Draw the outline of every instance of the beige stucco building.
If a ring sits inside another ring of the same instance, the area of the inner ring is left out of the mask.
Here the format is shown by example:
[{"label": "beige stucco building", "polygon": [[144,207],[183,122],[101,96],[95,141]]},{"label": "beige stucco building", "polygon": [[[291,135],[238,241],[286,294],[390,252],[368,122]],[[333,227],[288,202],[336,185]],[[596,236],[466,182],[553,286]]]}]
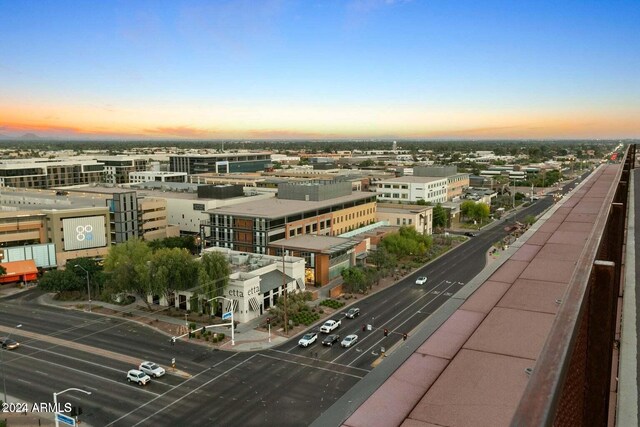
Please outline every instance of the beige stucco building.
[{"label": "beige stucco building", "polygon": [[431,206],[392,204],[378,203],[376,216],[378,221],[387,221],[390,226],[407,226],[415,228],[420,233],[432,235],[433,208]]}]

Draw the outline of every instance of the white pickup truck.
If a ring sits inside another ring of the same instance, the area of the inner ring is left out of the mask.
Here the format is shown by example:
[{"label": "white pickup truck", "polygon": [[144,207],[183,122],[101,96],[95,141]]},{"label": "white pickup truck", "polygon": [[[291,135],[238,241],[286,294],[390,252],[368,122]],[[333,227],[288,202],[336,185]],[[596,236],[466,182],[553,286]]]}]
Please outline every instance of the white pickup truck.
[{"label": "white pickup truck", "polygon": [[323,333],[330,333],[341,326],[341,320],[328,320],[320,327],[320,331]]}]

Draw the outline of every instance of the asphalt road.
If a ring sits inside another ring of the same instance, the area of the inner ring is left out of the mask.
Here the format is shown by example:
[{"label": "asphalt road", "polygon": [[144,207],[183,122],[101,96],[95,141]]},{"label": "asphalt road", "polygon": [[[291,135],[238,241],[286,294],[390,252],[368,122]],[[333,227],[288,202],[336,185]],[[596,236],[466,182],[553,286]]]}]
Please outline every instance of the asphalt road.
[{"label": "asphalt road", "polygon": [[[319,342],[305,349],[297,347],[298,336],[281,346],[260,352],[236,353],[208,350],[195,344],[181,342],[171,346],[165,335],[127,321],[36,304],[33,299],[37,291],[28,292],[16,298],[0,300],[0,328],[22,326],[13,336],[22,344],[18,350],[2,352],[7,395],[31,403],[52,402],[52,394],[74,386],[92,392],[90,396],[71,391],[58,397],[59,402],[81,406],[84,412],[80,419],[92,426],[237,425],[308,425],[372,369],[372,364],[379,356],[381,347],[388,349],[401,342],[403,333],[410,334],[413,329],[484,268],[487,248],[507,234],[501,224],[487,230],[393,286],[358,302],[361,316],[353,320],[344,318],[338,333],[343,336],[354,333],[360,337],[358,343],[349,349],[322,346]],[[152,360],[166,367],[174,357],[179,368],[189,376],[169,374],[142,387],[126,383],[126,371],[136,367],[132,361]],[[552,205],[552,198],[546,197],[517,213],[514,219],[521,220],[528,215],[536,215]],[[415,278],[423,275],[429,277],[426,285],[415,285]],[[361,327],[368,322],[375,329],[363,333]],[[390,333],[385,339],[382,331],[386,327]]]}]

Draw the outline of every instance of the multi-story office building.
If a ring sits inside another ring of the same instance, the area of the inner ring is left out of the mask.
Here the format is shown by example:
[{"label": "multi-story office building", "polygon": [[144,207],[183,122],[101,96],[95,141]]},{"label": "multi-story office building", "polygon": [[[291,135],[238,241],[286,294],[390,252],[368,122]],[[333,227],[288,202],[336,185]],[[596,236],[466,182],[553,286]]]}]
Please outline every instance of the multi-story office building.
[{"label": "multi-story office building", "polygon": [[169,159],[170,172],[185,172],[190,175],[210,172],[219,173],[254,172],[264,170],[267,165],[271,164],[271,152],[239,152],[237,153],[199,154],[171,155]]},{"label": "multi-story office building", "polygon": [[6,161],[0,162],[0,187],[31,188],[42,189],[96,183],[103,181],[104,171],[104,164],[95,160],[49,160],[32,159],[25,161]]},{"label": "multi-story office building", "polygon": [[390,202],[414,203],[420,200],[434,204],[445,202],[447,197],[447,185],[448,181],[446,177],[405,176],[379,181],[376,190],[379,201]]},{"label": "multi-story office building", "polygon": [[201,234],[207,246],[215,246],[256,253],[267,253],[267,248],[272,242],[305,234],[312,234],[333,236],[374,222],[376,217],[376,199],[374,194],[362,192],[351,192],[351,182],[323,182],[300,184],[281,184],[278,188],[278,198],[268,199],[215,209],[208,212],[210,219],[201,225]]},{"label": "multi-story office building", "polygon": [[447,200],[450,201],[462,196],[465,188],[469,187],[469,174],[465,173],[458,173],[456,166],[418,166],[413,168],[413,175],[423,177],[447,177]]},{"label": "multi-story office building", "polygon": [[38,267],[46,268],[65,265],[68,260],[83,257],[102,257],[106,255],[111,242],[109,211],[105,205],[100,207],[69,207],[62,209],[21,210],[0,213],[0,258],[10,262],[28,259],[33,259]]},{"label": "multi-story office building", "polygon": [[122,184],[129,183],[129,174],[136,172],[142,172],[147,170],[149,166],[147,159],[130,157],[128,156],[109,156],[105,157],[98,157],[97,161],[104,164],[104,182],[112,184]]},{"label": "multi-story office building", "polygon": [[65,190],[63,195],[59,190],[48,191],[23,189],[4,189],[0,196],[0,206],[4,206],[9,209],[22,210],[49,209],[54,210],[67,211],[82,207],[93,208],[104,207],[108,209],[109,217],[109,240],[113,243],[121,243],[133,238],[139,238],[150,240],[179,235],[178,227],[169,227],[166,216],[166,200],[139,196],[136,192],[129,189],[98,187],[84,187]]},{"label": "multi-story office building", "polygon": [[69,197],[81,198],[102,199],[102,203],[109,207],[112,239],[113,244],[125,242],[133,238],[140,238],[144,240],[152,240],[179,235],[179,228],[169,226],[167,218],[167,204],[165,199],[140,195],[135,190],[115,187],[85,187],[83,188],[69,190]]}]

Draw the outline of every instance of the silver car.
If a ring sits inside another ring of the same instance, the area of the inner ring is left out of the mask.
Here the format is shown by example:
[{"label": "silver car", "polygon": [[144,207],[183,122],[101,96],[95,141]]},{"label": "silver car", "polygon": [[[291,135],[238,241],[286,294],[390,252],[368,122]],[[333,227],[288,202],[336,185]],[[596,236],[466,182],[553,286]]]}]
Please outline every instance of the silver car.
[{"label": "silver car", "polygon": [[344,348],[348,348],[350,347],[357,342],[358,338],[358,336],[354,334],[346,336],[342,341],[340,345]]},{"label": "silver car", "polygon": [[163,376],[165,373],[165,369],[164,369],[155,363],[147,361],[140,363],[139,370],[153,378],[157,378]]}]

